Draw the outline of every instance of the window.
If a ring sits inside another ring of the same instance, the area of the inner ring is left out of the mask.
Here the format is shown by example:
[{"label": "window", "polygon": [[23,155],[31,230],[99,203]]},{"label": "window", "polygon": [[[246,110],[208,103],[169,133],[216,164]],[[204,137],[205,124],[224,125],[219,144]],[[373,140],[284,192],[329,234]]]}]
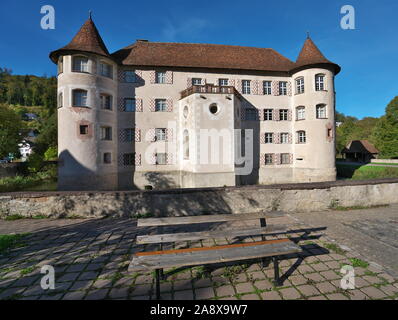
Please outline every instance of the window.
[{"label": "window", "polygon": [[162,71],[158,71],[157,73],[156,71],[155,78],[155,82],[159,84],[165,84],[166,82],[166,72]]},{"label": "window", "polygon": [[273,143],[273,133],[265,133],[265,142],[266,144],[270,144]]},{"label": "window", "polygon": [[287,121],[288,119],[288,110],[286,109],[280,109],[279,112],[279,119],[282,121]]},{"label": "window", "polygon": [[327,118],[326,111],[326,106],[322,104],[320,104],[316,106],[316,118],[319,119],[325,119]]},{"label": "window", "polygon": [[242,93],[245,94],[250,94],[251,90],[250,92],[250,80],[242,80]]},{"label": "window", "polygon": [[72,71],[75,72],[83,72],[87,73],[88,71],[88,58],[84,57],[81,57],[77,56],[79,57],[73,57]]},{"label": "window", "polygon": [[299,144],[303,144],[306,143],[306,132],[304,131],[298,131],[297,134],[298,142]]},{"label": "window", "polygon": [[155,137],[156,141],[165,141],[166,139],[166,129],[164,128],[156,128],[155,131]]},{"label": "window", "polygon": [[112,160],[111,153],[104,153],[103,156],[103,163],[106,164],[111,164]]},{"label": "window", "polygon": [[263,81],[263,91],[264,95],[270,95],[272,94],[272,90],[271,81]]},{"label": "window", "polygon": [[290,164],[290,154],[286,153],[282,153],[280,156],[280,163],[283,164]]},{"label": "window", "polygon": [[257,116],[258,114],[257,110],[253,109],[246,109],[245,112],[245,119],[248,121],[256,121],[258,117]]},{"label": "window", "polygon": [[135,112],[136,110],[136,100],[132,98],[127,98],[125,99],[124,100],[124,106],[123,111],[128,112]]},{"label": "window", "polygon": [[166,99],[156,99],[155,102],[155,111],[158,112],[163,112],[167,111],[167,108]]},{"label": "window", "polygon": [[323,74],[319,74],[315,76],[315,90],[317,91],[321,91],[325,90],[324,83],[324,76]]},{"label": "window", "polygon": [[332,138],[333,136],[333,130],[329,128],[328,130],[327,128],[327,136],[328,138]]},{"label": "window", "polygon": [[88,125],[80,125],[80,134],[83,135],[87,135],[88,133],[88,127],[89,129]]},{"label": "window", "polygon": [[299,120],[304,120],[305,118],[305,108],[304,106],[300,106],[296,108],[296,119]]},{"label": "window", "polygon": [[62,108],[63,106],[63,94],[61,91],[58,96],[58,108]]},{"label": "window", "polygon": [[272,165],[273,163],[273,154],[265,154],[265,165]]},{"label": "window", "polygon": [[288,144],[289,142],[289,134],[287,133],[281,133],[280,136],[280,142],[283,144]]},{"label": "window", "polygon": [[189,160],[189,135],[188,130],[184,130],[183,137],[183,150],[184,160]]},{"label": "window", "polygon": [[74,90],[73,91],[73,106],[76,107],[87,107],[87,91],[85,90],[76,89]]},{"label": "window", "polygon": [[126,142],[130,142],[135,141],[135,129],[133,128],[126,128],[128,129],[124,129],[125,140]]},{"label": "window", "polygon": [[58,63],[58,74],[64,73],[63,72],[63,56],[61,56],[60,58],[59,56]]},{"label": "window", "polygon": [[296,94],[300,94],[304,93],[304,79],[305,78],[301,77],[297,79],[296,80]]},{"label": "window", "polygon": [[192,85],[201,85],[202,83],[202,79],[200,78],[192,78]]},{"label": "window", "polygon": [[112,128],[110,127],[101,127],[101,140],[107,141],[111,141],[112,139]]},{"label": "window", "polygon": [[113,78],[113,69],[111,65],[104,62],[100,62],[100,75],[105,76],[103,77]]},{"label": "window", "polygon": [[217,104],[214,103],[210,105],[209,108],[210,113],[214,115],[218,113],[219,109],[217,105]]},{"label": "window", "polygon": [[287,82],[281,81],[279,83],[279,95],[287,95]]},{"label": "window", "polygon": [[126,153],[128,154],[123,154],[123,165],[126,166],[130,166],[135,164],[135,153]]},{"label": "window", "polygon": [[228,79],[219,79],[219,86],[228,86],[229,84]]},{"label": "window", "polygon": [[133,83],[136,82],[136,75],[135,71],[127,70],[125,71],[124,72],[124,76],[125,82],[129,83]]},{"label": "window", "polygon": [[159,165],[163,165],[167,164],[167,154],[165,153],[157,153],[156,156],[156,164]]},{"label": "window", "polygon": [[273,109],[265,109],[264,112],[264,118],[266,121],[270,121],[273,120]]},{"label": "window", "polygon": [[110,95],[105,94],[101,94],[100,97],[101,105],[101,109],[110,110],[112,110],[112,96]]}]

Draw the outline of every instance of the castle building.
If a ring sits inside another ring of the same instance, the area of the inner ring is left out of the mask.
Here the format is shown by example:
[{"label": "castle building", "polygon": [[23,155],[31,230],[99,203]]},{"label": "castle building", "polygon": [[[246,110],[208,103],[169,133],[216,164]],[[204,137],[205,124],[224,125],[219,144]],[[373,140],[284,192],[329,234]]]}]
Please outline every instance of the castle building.
[{"label": "castle building", "polygon": [[334,78],[340,71],[340,66],[326,59],[310,38],[307,38],[296,62],[293,62],[272,49],[223,45],[179,43],[162,43],[138,40],[133,44],[110,54],[107,49],[94,23],[90,17],[67,46],[50,53],[50,58],[58,67],[58,114],[59,190],[116,190],[182,188],[325,181],[336,180],[335,157],[335,97]]}]

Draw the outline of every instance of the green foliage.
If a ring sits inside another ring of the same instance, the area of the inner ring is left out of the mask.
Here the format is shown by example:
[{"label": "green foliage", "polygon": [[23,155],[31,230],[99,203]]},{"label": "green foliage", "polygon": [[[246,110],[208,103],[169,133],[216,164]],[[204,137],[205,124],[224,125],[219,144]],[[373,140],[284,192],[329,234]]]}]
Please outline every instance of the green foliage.
[{"label": "green foliage", "polygon": [[44,154],[44,160],[48,161],[55,160],[57,159],[58,155],[57,147],[53,146],[52,146],[47,149],[47,150]]},{"label": "green foliage", "polygon": [[357,267],[361,267],[366,269],[369,265],[370,264],[365,261],[358,258],[351,258],[349,259],[351,263],[354,268]]},{"label": "green foliage", "polygon": [[352,177],[353,180],[367,180],[372,179],[393,178],[398,178],[398,168],[391,167],[371,166],[363,166],[356,170],[353,176]]},{"label": "green foliage", "polygon": [[6,156],[10,153],[18,154],[18,145],[21,141],[21,138],[19,134],[20,130],[23,126],[20,117],[11,109],[4,104],[0,104],[0,159]]},{"label": "green foliage", "polygon": [[35,153],[29,156],[28,165],[28,171],[31,173],[36,173],[40,171],[44,165],[44,159],[42,155],[38,153]]},{"label": "green foliage", "polygon": [[22,240],[25,235],[19,234],[16,234],[12,235],[0,235],[0,253],[3,253],[13,248],[21,246],[23,244]]}]

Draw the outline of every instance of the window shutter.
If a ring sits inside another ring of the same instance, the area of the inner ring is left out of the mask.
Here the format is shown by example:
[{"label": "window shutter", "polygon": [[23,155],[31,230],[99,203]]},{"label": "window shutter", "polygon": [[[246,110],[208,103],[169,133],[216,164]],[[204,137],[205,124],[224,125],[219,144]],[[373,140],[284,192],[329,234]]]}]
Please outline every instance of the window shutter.
[{"label": "window shutter", "polygon": [[260,144],[265,144],[265,133],[260,133]]},{"label": "window shutter", "polygon": [[290,81],[288,81],[287,84],[287,92],[288,96],[292,96],[292,85]]},{"label": "window shutter", "polygon": [[258,81],[254,80],[251,80],[250,83],[251,94],[256,95],[258,95]]},{"label": "window shutter", "polygon": [[293,154],[289,154],[289,163],[292,164],[293,164]]},{"label": "window shutter", "polygon": [[235,87],[235,80],[233,79],[229,79],[228,81],[228,85],[231,86]]},{"label": "window shutter", "polygon": [[264,109],[259,109],[258,112],[258,117],[259,121],[264,121]]},{"label": "window shutter", "polygon": [[264,85],[262,81],[258,81],[258,94],[260,95],[264,95]]},{"label": "window shutter", "polygon": [[153,127],[151,130],[150,128],[147,132],[147,136],[146,134],[147,141],[151,142],[155,142],[156,141],[156,137],[155,130]]},{"label": "window shutter", "polygon": [[118,98],[118,106],[117,104],[118,111],[124,111],[124,98]]},{"label": "window shutter", "polygon": [[170,142],[173,141],[173,129],[169,128],[167,128],[166,131],[166,142]]},{"label": "window shutter", "polygon": [[272,81],[272,95],[277,96],[279,96],[279,82],[277,81]]},{"label": "window shutter", "polygon": [[265,154],[260,154],[260,166],[264,166],[265,164]]},{"label": "window shutter", "polygon": [[119,69],[118,72],[118,81],[123,83],[124,81],[125,83],[125,77],[124,70]]},{"label": "window shutter", "polygon": [[288,110],[288,121],[292,121],[292,110]]},{"label": "window shutter", "polygon": [[274,162],[276,165],[280,165],[281,163],[280,154],[276,153],[275,155],[274,153]]},{"label": "window shutter", "polygon": [[236,79],[235,82],[235,88],[236,88],[238,92],[242,94],[242,80],[240,79]]},{"label": "window shutter", "polygon": [[173,163],[173,154],[171,153],[167,153],[166,156],[166,162],[168,165],[172,165]]},{"label": "window shutter", "polygon": [[166,80],[165,78],[166,84],[173,84],[173,72],[171,71],[167,71],[166,74]]},{"label": "window shutter", "polygon": [[155,99],[151,98],[149,101],[149,109],[151,112],[155,112],[156,110],[156,103]]},{"label": "window shutter", "polygon": [[156,153],[155,153],[151,155],[149,164],[154,165],[156,165]]},{"label": "window shutter", "polygon": [[119,132],[119,142],[126,142],[127,138],[126,133],[124,129],[120,129]]},{"label": "window shutter", "polygon": [[135,157],[135,166],[141,166],[141,154],[137,154],[136,152]]},{"label": "window shutter", "polygon": [[135,100],[136,104],[136,111],[138,112],[142,112],[143,110],[143,100],[140,98],[138,98]]},{"label": "window shutter", "polygon": [[190,88],[192,85],[192,78],[188,77],[187,80],[187,88]]},{"label": "window shutter", "polygon": [[173,101],[172,99],[168,99],[167,98],[166,103],[167,112],[172,112],[173,110]]},{"label": "window shutter", "polygon": [[290,132],[288,135],[288,143],[291,144],[292,144],[292,135]]},{"label": "window shutter", "polygon": [[275,121],[279,121],[280,120],[280,116],[279,109],[273,109],[273,118]]},{"label": "window shutter", "polygon": [[241,108],[241,113],[240,111],[241,115],[241,120],[244,121],[246,120],[246,109],[245,108]]},{"label": "window shutter", "polygon": [[274,133],[274,143],[276,144],[280,144],[281,142],[281,140],[280,133],[276,133],[275,135]]},{"label": "window shutter", "polygon": [[141,142],[141,130],[137,128],[135,128],[135,142]]},{"label": "window shutter", "polygon": [[150,83],[152,84],[156,83],[156,72],[153,70],[151,70],[149,76],[150,74]]}]

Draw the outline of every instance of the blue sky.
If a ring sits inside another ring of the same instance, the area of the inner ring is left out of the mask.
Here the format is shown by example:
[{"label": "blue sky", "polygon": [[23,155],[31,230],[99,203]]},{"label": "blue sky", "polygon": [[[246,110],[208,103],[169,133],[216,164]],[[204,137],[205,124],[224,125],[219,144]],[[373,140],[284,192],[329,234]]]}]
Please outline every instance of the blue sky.
[{"label": "blue sky", "polygon": [[[0,66],[11,68],[14,74],[54,75],[57,67],[48,60],[49,52],[67,44],[87,18],[89,9],[93,10],[93,18],[110,52],[113,52],[132,43],[137,39],[146,39],[153,41],[209,43],[264,47],[271,47],[290,59],[295,60],[309,31],[313,40],[328,59],[339,64],[343,70],[336,78],[337,110],[361,118],[367,116],[381,116],[390,100],[398,94],[398,43],[397,39],[398,25],[398,0],[345,0],[321,1],[317,0],[253,1],[219,1],[178,1],[123,1],[119,0],[103,1],[48,0],[44,1],[26,0],[0,0]],[[343,30],[340,26],[341,13],[340,8],[347,4],[352,5],[356,12],[356,30]],[[40,26],[41,15],[40,10],[42,5],[54,5],[56,17],[55,30],[42,30]]]}]

